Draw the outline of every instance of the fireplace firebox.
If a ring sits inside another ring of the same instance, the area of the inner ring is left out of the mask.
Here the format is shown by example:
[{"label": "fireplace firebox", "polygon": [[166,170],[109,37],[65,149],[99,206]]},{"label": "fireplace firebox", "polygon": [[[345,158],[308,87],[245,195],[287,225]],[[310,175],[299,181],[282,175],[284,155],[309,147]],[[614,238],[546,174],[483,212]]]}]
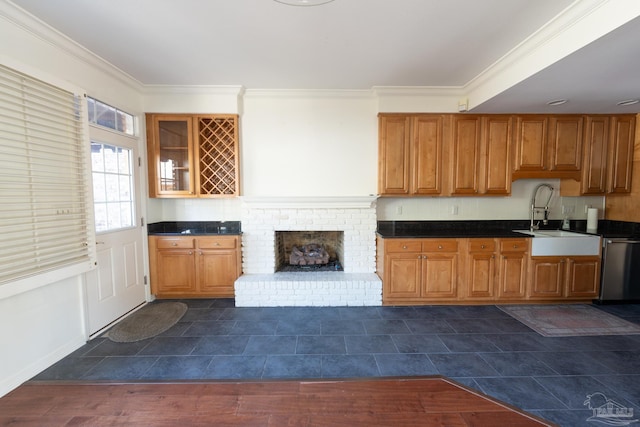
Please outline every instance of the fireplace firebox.
[{"label": "fireplace firebox", "polygon": [[287,272],[334,271],[343,271],[342,261],[344,254],[344,231],[275,231],[275,240],[276,270]]}]

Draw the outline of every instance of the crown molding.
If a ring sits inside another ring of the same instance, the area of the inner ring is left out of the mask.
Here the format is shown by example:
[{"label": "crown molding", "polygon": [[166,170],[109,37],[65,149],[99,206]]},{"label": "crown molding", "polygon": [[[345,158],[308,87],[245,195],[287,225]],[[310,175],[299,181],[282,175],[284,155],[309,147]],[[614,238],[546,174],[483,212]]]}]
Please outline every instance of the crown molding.
[{"label": "crown molding", "polygon": [[86,64],[100,72],[105,74],[129,87],[134,91],[141,92],[143,84],[125,72],[60,32],[56,30],[44,22],[8,0],[0,0],[0,17],[30,34],[56,48]]},{"label": "crown molding", "polygon": [[633,0],[576,0],[542,27],[484,70],[461,88],[472,104],[468,107],[472,108],[556,62],[636,17],[640,15],[640,2]]}]

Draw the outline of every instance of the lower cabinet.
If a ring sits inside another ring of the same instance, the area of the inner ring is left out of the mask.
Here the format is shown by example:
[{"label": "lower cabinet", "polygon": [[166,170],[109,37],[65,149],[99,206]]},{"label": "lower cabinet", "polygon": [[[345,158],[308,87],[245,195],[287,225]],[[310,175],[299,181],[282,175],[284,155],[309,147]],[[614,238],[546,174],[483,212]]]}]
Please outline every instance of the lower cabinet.
[{"label": "lower cabinet", "polygon": [[466,297],[482,299],[493,299],[496,294],[496,287],[498,282],[497,265],[496,243],[495,239],[468,239],[467,244],[467,248],[468,254],[466,266]]},{"label": "lower cabinet", "polygon": [[241,273],[241,257],[239,236],[149,236],[151,287],[151,292],[159,298],[194,298],[217,297],[234,297],[234,283]]},{"label": "lower cabinet", "polygon": [[516,300],[525,298],[526,293],[527,269],[529,250],[529,243],[527,239],[511,238],[504,238],[499,240],[500,250],[499,273],[497,299],[502,300]]},{"label": "lower cabinet", "polygon": [[600,256],[548,257],[530,257],[530,238],[465,238],[417,239],[382,239],[378,246],[379,273],[383,281],[383,303],[388,304],[410,304],[490,302],[499,303],[527,301],[540,301],[587,300],[597,297],[599,291],[600,269]]},{"label": "lower cabinet", "polygon": [[435,300],[450,300],[457,299],[458,261],[458,239],[393,239],[385,243],[383,290],[383,302],[388,303],[423,303]]},{"label": "lower cabinet", "polygon": [[579,298],[592,298],[597,297],[599,291],[600,273],[600,258],[595,256],[551,257],[531,257],[530,267],[531,273],[529,288],[529,298],[536,299],[557,299],[562,297]]}]

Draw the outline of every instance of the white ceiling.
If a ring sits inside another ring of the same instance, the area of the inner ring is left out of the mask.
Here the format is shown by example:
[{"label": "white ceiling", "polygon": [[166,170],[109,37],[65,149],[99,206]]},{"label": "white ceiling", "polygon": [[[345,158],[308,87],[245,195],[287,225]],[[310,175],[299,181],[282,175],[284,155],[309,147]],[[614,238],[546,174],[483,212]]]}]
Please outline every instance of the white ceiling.
[{"label": "white ceiling", "polygon": [[[272,0],[11,0],[16,4],[145,85],[239,85],[251,89],[367,89],[380,86],[463,88],[572,4],[575,0],[340,0],[314,7],[287,6]],[[640,17],[475,107],[476,111],[493,112],[508,111],[531,112],[549,111],[546,102],[551,99],[568,98],[570,102],[553,110],[559,112],[639,112],[640,105],[622,108],[615,105],[619,100],[640,97]]]}]

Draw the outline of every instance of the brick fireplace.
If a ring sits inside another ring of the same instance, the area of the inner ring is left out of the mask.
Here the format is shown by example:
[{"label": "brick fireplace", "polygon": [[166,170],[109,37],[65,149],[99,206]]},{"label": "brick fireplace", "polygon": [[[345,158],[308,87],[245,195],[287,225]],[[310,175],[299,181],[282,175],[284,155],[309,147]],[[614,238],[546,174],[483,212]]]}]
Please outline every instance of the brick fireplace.
[{"label": "brick fireplace", "polygon": [[[376,252],[375,241],[376,219],[376,196],[364,197],[324,197],[258,198],[244,197],[242,210],[243,248],[243,274],[235,283],[236,306],[351,306],[382,305],[382,284],[375,272]],[[276,233],[280,231],[324,231],[339,232],[342,237],[341,249],[341,263],[344,271],[302,272],[276,272],[279,263]]]}]

